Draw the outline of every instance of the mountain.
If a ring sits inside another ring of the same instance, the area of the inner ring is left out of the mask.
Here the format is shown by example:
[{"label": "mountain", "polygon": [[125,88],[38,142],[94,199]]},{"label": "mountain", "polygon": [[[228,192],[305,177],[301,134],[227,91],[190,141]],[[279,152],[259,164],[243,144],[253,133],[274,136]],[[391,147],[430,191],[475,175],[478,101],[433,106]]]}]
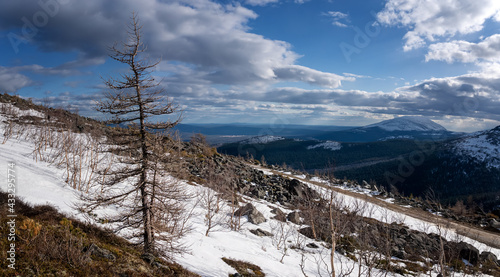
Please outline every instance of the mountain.
[{"label": "mountain", "polygon": [[[164,137],[155,154],[169,157],[168,161],[158,160],[157,165],[163,169],[156,177],[170,191],[154,193],[156,198],[169,200],[164,209],[155,209],[155,220],[171,221],[172,213],[181,213],[184,219],[179,227],[188,229],[182,235],[170,229],[162,229],[162,236],[154,237],[160,247],[173,243],[182,246],[181,252],[161,252],[163,256],[141,255],[141,249],[136,247],[139,240],[126,241],[111,234],[127,237],[142,230],[141,221],[126,229],[117,229],[117,225],[108,221],[109,216],[119,213],[128,206],[135,207],[134,202],[120,201],[109,207],[100,207],[87,214],[80,209],[88,199],[80,196],[101,196],[105,191],[102,181],[108,173],[109,166],[122,167],[121,156],[135,153],[111,153],[108,149],[110,140],[105,140],[106,125],[61,111],[40,107],[36,110],[20,109],[30,103],[18,101],[0,105],[0,163],[4,168],[0,173],[0,179],[7,181],[0,186],[0,217],[9,219],[7,228],[0,228],[0,235],[6,239],[0,240],[0,246],[9,257],[1,260],[3,276],[51,276],[58,273],[69,276],[211,276],[216,277],[239,276],[332,276],[333,268],[341,276],[435,276],[440,268],[446,267],[453,274],[465,271],[476,276],[499,276],[498,259],[500,248],[496,235],[452,221],[436,214],[447,212],[434,202],[419,202],[423,208],[407,209],[402,197],[395,197],[378,187],[332,178],[328,179],[259,166],[256,162],[220,154],[200,141],[180,142]],[[256,141],[264,147],[279,143],[302,143],[305,151],[343,152],[352,147],[362,153],[376,145],[384,152],[397,141],[387,141],[365,144],[306,141],[285,139],[275,140],[267,137]],[[121,182],[112,188],[112,193],[121,193],[130,189],[136,182],[112,175]],[[186,194],[179,199],[167,198],[175,191],[182,191]],[[497,223],[492,215],[481,217],[485,220]],[[451,226],[441,238],[443,226]],[[456,228],[469,238],[459,236]],[[434,215],[424,210],[436,209]]]},{"label": "mountain", "polygon": [[[423,196],[430,190],[434,191],[443,202],[454,205],[457,200],[470,200],[482,204],[484,209],[492,209],[497,206],[500,195],[500,126],[492,129],[445,140],[426,137],[422,134],[435,134],[445,136],[448,132],[441,126],[427,119],[410,117],[405,117],[357,128],[349,134],[359,136],[368,134],[372,137],[384,135],[384,139],[368,142],[348,142],[287,139],[267,139],[257,138],[237,143],[231,143],[220,146],[218,152],[243,157],[250,155],[259,160],[263,157],[267,163],[277,165],[287,164],[293,168],[304,170],[310,173],[317,171],[321,172],[330,171],[337,177],[360,181],[373,180],[379,185],[389,188],[393,186],[406,195]],[[418,135],[427,139],[408,139],[409,135],[414,138]]]},{"label": "mountain", "polygon": [[424,140],[428,139],[437,140],[442,140],[458,136],[458,134],[447,130],[442,126],[425,117],[409,116],[404,116],[361,127],[353,128],[348,130],[344,130],[329,132],[325,132],[314,137],[321,140],[333,140],[347,142],[363,142],[378,141],[396,139],[413,139]]},{"label": "mountain", "polygon": [[361,129],[366,129],[376,127],[388,131],[411,131],[434,132],[443,132],[447,131],[444,127],[438,124],[427,118],[419,116],[403,116],[405,117],[400,117],[365,126]]},{"label": "mountain", "polygon": [[189,140],[192,135],[198,133],[203,134],[208,142],[213,145],[216,145],[240,141],[258,136],[278,136],[292,138],[313,138],[315,134],[334,131],[344,130],[354,128],[351,126],[334,126],[312,125],[284,124],[273,123],[267,124],[254,124],[232,123],[226,124],[180,124],[173,128],[178,132],[183,140]]},{"label": "mountain", "polygon": [[470,158],[480,163],[486,163],[486,167],[500,169],[500,125],[495,128],[491,130],[478,132],[452,141],[449,145],[452,149],[452,150],[456,155]]},{"label": "mountain", "polygon": [[384,186],[394,186],[407,195],[422,195],[431,190],[444,202],[452,205],[458,200],[478,203],[485,209],[493,209],[499,205],[500,191],[500,125],[494,129],[483,131],[444,141],[429,141],[418,143],[419,147],[391,161],[375,164],[366,164],[366,166],[353,168],[344,168],[335,172],[336,176],[359,180],[367,180],[371,179]]}]

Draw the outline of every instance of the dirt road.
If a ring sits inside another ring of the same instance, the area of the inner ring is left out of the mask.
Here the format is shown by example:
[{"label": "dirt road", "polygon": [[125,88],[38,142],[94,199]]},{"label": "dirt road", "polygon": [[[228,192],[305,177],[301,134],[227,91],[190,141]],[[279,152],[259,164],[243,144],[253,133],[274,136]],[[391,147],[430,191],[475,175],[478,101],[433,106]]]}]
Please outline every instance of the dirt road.
[{"label": "dirt road", "polygon": [[500,249],[500,235],[472,226],[441,217],[414,207],[407,207],[395,204],[389,203],[379,198],[374,197],[370,197],[365,194],[363,194],[345,190],[334,186],[330,187],[322,183],[312,181],[299,178],[297,176],[263,168],[259,166],[251,165],[253,167],[259,170],[271,171],[273,174],[277,174],[289,178],[299,179],[300,181],[316,185],[321,187],[330,188],[339,193],[347,195],[361,200],[366,201],[386,209],[432,224],[438,224],[448,229],[452,229],[457,233],[464,236],[485,244],[493,248]]}]

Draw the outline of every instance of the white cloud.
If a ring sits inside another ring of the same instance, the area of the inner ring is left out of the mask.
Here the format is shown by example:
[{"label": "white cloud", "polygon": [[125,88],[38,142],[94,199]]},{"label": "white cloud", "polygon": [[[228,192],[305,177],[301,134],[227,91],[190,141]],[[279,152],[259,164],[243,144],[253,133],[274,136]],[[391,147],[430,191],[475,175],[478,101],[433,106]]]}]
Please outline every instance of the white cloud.
[{"label": "white cloud", "polygon": [[495,34],[478,43],[473,43],[461,40],[442,43],[433,44],[429,46],[429,51],[426,56],[426,61],[434,60],[445,61],[452,64],[455,61],[467,63],[473,63],[481,61],[496,62],[500,62],[500,34]]},{"label": "white cloud", "polygon": [[[323,84],[329,87],[338,82],[336,75],[303,67],[301,71],[308,75],[287,73],[283,79],[275,71],[282,72],[295,66],[299,55],[291,50],[292,46],[287,42],[269,39],[251,32],[248,23],[258,17],[255,12],[234,2],[222,5],[208,0],[187,1],[183,0],[173,1],[149,0],[140,1],[130,0],[86,1],[66,0],[67,4],[61,5],[59,11],[37,35],[31,42],[44,51],[51,52],[66,52],[71,51],[79,53],[79,61],[91,60],[95,63],[101,62],[108,53],[107,47],[117,41],[125,41],[125,25],[129,22],[132,10],[137,13],[143,26],[143,38],[148,47],[148,53],[152,59],[161,58],[165,61],[174,61],[189,65],[197,78],[214,84],[233,85],[253,85],[258,86],[283,81],[303,81],[318,85]],[[20,0],[13,2],[0,1],[0,29],[6,26],[14,30],[21,30],[23,22],[18,19],[33,13],[32,0]],[[70,68],[72,64],[68,64],[55,69],[61,70]],[[255,3],[269,3],[269,0],[251,0]],[[75,62],[73,66],[82,66],[81,62]]]},{"label": "white cloud", "polygon": [[332,21],[332,25],[339,27],[347,27],[349,26],[345,23],[348,22],[349,22],[349,18],[348,14],[340,12],[341,11],[330,11],[326,13],[323,14],[326,16],[330,17]]},{"label": "white cloud", "polygon": [[24,75],[14,71],[9,68],[4,67],[0,66],[0,92],[15,92],[20,89],[24,87],[28,86],[32,84],[32,82],[28,77]]},{"label": "white cloud", "polygon": [[405,41],[404,50],[407,51],[421,47],[426,45],[427,41],[433,41],[437,38],[442,37],[452,37],[458,34],[467,34],[476,32],[482,30],[486,20],[492,19],[500,22],[500,1],[496,0],[444,0],[440,1],[406,0],[388,0],[383,10],[377,15],[378,21],[389,25],[406,27],[410,29],[404,36]]},{"label": "white cloud", "polygon": [[271,3],[275,3],[279,1],[280,0],[247,0],[244,2],[250,5],[257,6],[264,6]]},{"label": "white cloud", "polygon": [[278,79],[294,81],[300,81],[314,85],[331,88],[336,88],[340,86],[342,81],[355,81],[354,77],[350,76],[341,76],[336,74],[323,72],[302,66],[298,65],[290,65],[274,69],[275,74]]}]

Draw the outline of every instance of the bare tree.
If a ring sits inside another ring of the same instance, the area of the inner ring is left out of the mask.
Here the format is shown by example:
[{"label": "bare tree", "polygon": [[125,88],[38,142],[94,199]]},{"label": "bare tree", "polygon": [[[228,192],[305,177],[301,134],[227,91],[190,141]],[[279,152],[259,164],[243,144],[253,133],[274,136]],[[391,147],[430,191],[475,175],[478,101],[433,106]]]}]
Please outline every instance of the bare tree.
[{"label": "bare tree", "polygon": [[[128,66],[128,72],[121,74],[119,79],[110,78],[104,80],[107,90],[102,100],[98,101],[97,110],[111,116],[107,123],[119,126],[111,136],[115,138],[110,149],[119,155],[119,161],[113,169],[106,170],[106,176],[102,182],[101,193],[91,196],[91,202],[86,208],[91,210],[99,207],[112,205],[120,207],[120,214],[107,219],[112,222],[120,223],[120,229],[140,230],[131,234],[142,243],[144,253],[151,254],[157,254],[160,249],[156,239],[162,237],[167,233],[179,232],[184,225],[181,215],[182,207],[178,198],[182,196],[182,192],[173,183],[173,179],[161,175],[164,164],[165,153],[157,134],[151,130],[167,130],[175,126],[180,120],[180,112],[178,106],[165,96],[165,92],[158,81],[151,76],[151,71],[160,61],[153,62],[142,56],[146,49],[141,39],[141,26],[135,13],[133,14],[127,31],[128,35],[128,40],[119,46],[115,45],[109,49],[112,51],[111,58]],[[177,115],[174,121],[155,123],[150,119],[155,116],[167,116]],[[123,185],[128,182],[131,186]]]}]

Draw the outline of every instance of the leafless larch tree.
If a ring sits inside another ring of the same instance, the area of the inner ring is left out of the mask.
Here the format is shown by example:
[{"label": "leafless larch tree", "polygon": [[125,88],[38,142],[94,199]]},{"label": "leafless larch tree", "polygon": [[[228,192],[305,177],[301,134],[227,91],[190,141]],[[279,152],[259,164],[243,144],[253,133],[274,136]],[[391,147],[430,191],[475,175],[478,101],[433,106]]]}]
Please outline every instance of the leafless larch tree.
[{"label": "leafless larch tree", "polygon": [[[184,201],[185,195],[181,188],[177,185],[175,179],[165,173],[167,168],[171,168],[172,156],[168,152],[166,141],[173,140],[165,136],[159,135],[159,131],[169,130],[180,121],[181,113],[178,106],[166,97],[164,88],[152,76],[152,70],[160,61],[152,62],[143,55],[147,49],[141,39],[141,26],[137,17],[134,13],[127,30],[128,34],[127,41],[111,47],[111,58],[128,66],[128,71],[117,78],[103,79],[107,89],[103,99],[98,101],[97,110],[108,115],[108,123],[116,126],[110,137],[114,139],[108,149],[116,156],[118,161],[101,173],[103,177],[98,189],[88,196],[90,201],[86,208],[90,210],[98,208],[113,206],[120,212],[119,215],[106,217],[107,221],[117,224],[120,231],[143,244],[144,253],[166,256],[180,249],[176,245],[177,239],[182,235],[185,229]],[[174,116],[174,120],[152,122],[154,116],[163,116],[167,118]]]}]

